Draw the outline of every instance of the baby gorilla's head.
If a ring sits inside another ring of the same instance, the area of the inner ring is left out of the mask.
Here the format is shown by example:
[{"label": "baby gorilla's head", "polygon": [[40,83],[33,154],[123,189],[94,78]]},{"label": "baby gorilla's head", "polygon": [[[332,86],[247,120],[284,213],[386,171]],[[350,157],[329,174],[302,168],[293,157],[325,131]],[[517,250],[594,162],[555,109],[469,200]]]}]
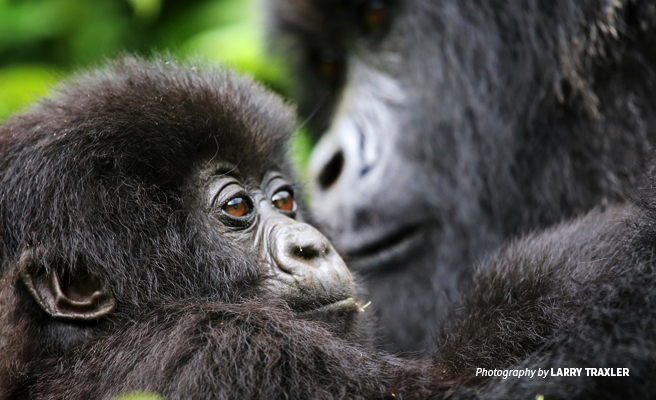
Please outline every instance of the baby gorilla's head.
[{"label": "baby gorilla's head", "polygon": [[31,339],[54,350],[87,336],[109,315],[134,316],[175,300],[234,303],[260,299],[292,310],[300,318],[327,322],[333,332],[348,337],[359,331],[360,309],[352,276],[329,242],[315,229],[301,221],[293,183],[287,178],[287,143],[293,127],[293,113],[281,100],[247,78],[239,78],[227,70],[159,60],[152,62],[127,57],[102,69],[80,76],[61,86],[51,98],[43,101],[24,114],[13,117],[0,129],[0,207],[4,228],[2,238],[3,265],[14,268],[3,271],[20,290],[11,299],[14,309],[30,310],[34,324],[48,326],[47,335],[36,329],[29,331]]}]

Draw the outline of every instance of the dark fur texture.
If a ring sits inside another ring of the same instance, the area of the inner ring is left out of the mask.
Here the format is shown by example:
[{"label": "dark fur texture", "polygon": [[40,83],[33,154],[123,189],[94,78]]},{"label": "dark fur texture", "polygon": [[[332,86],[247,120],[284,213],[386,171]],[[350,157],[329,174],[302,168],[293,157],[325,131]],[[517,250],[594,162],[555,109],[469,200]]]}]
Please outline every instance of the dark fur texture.
[{"label": "dark fur texture", "polygon": [[168,400],[196,398],[203,399],[328,399],[345,398],[349,399],[408,398],[426,398],[430,392],[426,363],[399,359],[336,337],[320,325],[302,320],[278,307],[256,303],[234,304],[186,302],[162,305],[138,318],[115,321],[111,331],[60,357],[43,360],[39,363],[39,374],[31,376],[29,398],[58,399],[99,399],[129,391],[146,390],[160,394]]},{"label": "dark fur texture", "polygon": [[[466,300],[462,311],[440,343],[438,360],[454,381],[464,382],[460,394],[464,398],[535,398],[539,393],[548,399],[575,399],[652,398],[656,388],[656,309],[654,305],[653,287],[656,283],[656,265],[654,261],[654,206],[648,203],[645,208],[612,208],[604,213],[592,212],[588,216],[512,243],[486,263],[476,273],[471,294]],[[584,369],[582,377],[513,378],[482,378],[474,376],[477,367],[492,369],[505,365],[513,369],[589,368],[630,368],[629,377],[587,377]]]},{"label": "dark fur texture", "polygon": [[[311,197],[316,218],[351,267],[368,275],[368,289],[391,349],[404,350],[432,347],[431,334],[461,282],[468,282],[472,272],[468,267],[507,239],[631,197],[641,184],[656,138],[656,6],[650,0],[559,0],[555,1],[391,0],[276,0],[272,2],[272,24],[282,46],[283,55],[292,60],[301,110],[317,138],[322,135],[311,160],[313,186]],[[369,9],[383,5],[385,23],[373,29],[363,24]]]}]

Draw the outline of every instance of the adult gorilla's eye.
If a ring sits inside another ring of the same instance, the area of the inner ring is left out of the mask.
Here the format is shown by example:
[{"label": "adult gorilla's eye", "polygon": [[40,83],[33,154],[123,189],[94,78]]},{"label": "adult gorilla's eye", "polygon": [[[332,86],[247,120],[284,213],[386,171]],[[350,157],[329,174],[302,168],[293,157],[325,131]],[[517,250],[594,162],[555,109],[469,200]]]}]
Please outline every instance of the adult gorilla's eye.
[{"label": "adult gorilla's eye", "polygon": [[359,9],[359,17],[362,25],[367,33],[372,34],[376,34],[386,27],[389,17],[389,13],[388,6],[384,0],[369,0]]},{"label": "adult gorilla's eye", "polygon": [[247,199],[243,197],[234,197],[225,204],[222,208],[223,212],[236,217],[241,217],[250,214],[252,211],[252,207]]},{"label": "adult gorilla's eye", "polygon": [[309,55],[311,63],[313,64],[321,76],[325,79],[334,79],[339,76],[340,71],[344,68],[343,61],[338,51],[328,48],[323,48],[325,49],[311,51]]},{"label": "adult gorilla's eye", "polygon": [[283,211],[293,211],[295,208],[295,204],[292,193],[287,190],[280,190],[273,195],[272,200],[272,204],[277,208]]},{"label": "adult gorilla's eye", "polygon": [[340,64],[339,59],[335,52],[329,50],[325,50],[320,53],[319,58],[319,70],[324,76],[329,77],[335,76],[338,72],[340,68]]}]

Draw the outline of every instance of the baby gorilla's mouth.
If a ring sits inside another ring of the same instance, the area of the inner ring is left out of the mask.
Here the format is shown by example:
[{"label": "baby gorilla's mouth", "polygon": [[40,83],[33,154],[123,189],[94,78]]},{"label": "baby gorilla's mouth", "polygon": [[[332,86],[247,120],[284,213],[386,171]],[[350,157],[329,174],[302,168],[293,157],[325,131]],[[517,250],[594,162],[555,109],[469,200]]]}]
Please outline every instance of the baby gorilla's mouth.
[{"label": "baby gorilla's mouth", "polygon": [[298,314],[302,316],[310,316],[318,313],[339,311],[340,310],[346,311],[352,308],[357,311],[360,307],[359,302],[350,297],[342,296],[327,298],[316,298],[311,300],[307,299],[300,299],[289,301],[287,302],[293,310]]},{"label": "baby gorilla's mouth", "polygon": [[362,302],[349,298],[342,298],[334,301],[316,301],[304,304],[302,308],[294,308],[300,318],[315,321],[319,321],[328,324],[330,330],[340,336],[347,336],[355,332],[361,321],[360,314],[368,304],[363,307]]}]

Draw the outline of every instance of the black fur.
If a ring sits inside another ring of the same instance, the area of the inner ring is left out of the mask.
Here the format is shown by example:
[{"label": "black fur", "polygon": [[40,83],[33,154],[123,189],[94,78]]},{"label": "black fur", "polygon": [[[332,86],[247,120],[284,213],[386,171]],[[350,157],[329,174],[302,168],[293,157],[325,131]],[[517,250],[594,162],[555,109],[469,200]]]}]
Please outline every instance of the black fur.
[{"label": "black fur", "polygon": [[[437,359],[454,382],[464,382],[461,394],[463,398],[534,398],[539,394],[549,399],[652,398],[656,387],[654,379],[656,372],[656,310],[652,293],[656,278],[653,203],[641,208],[612,208],[602,213],[595,211],[584,217],[512,243],[489,260],[476,273],[471,294],[466,300],[462,312],[456,317],[439,346]],[[600,368],[629,368],[629,377],[587,377],[584,369],[581,377],[559,377],[550,375],[546,378],[476,378],[476,368],[498,369],[500,364],[515,369]]]},{"label": "black fur", "polygon": [[196,398],[209,399],[332,399],[337,398],[360,399],[387,398],[426,398],[430,393],[426,364],[418,361],[403,360],[336,337],[320,325],[301,320],[280,307],[251,302],[241,304],[183,302],[165,304],[135,319],[118,319],[108,333],[99,336],[61,357],[42,360],[31,378],[28,399],[100,399],[130,391],[145,390],[159,394],[168,400]]}]

